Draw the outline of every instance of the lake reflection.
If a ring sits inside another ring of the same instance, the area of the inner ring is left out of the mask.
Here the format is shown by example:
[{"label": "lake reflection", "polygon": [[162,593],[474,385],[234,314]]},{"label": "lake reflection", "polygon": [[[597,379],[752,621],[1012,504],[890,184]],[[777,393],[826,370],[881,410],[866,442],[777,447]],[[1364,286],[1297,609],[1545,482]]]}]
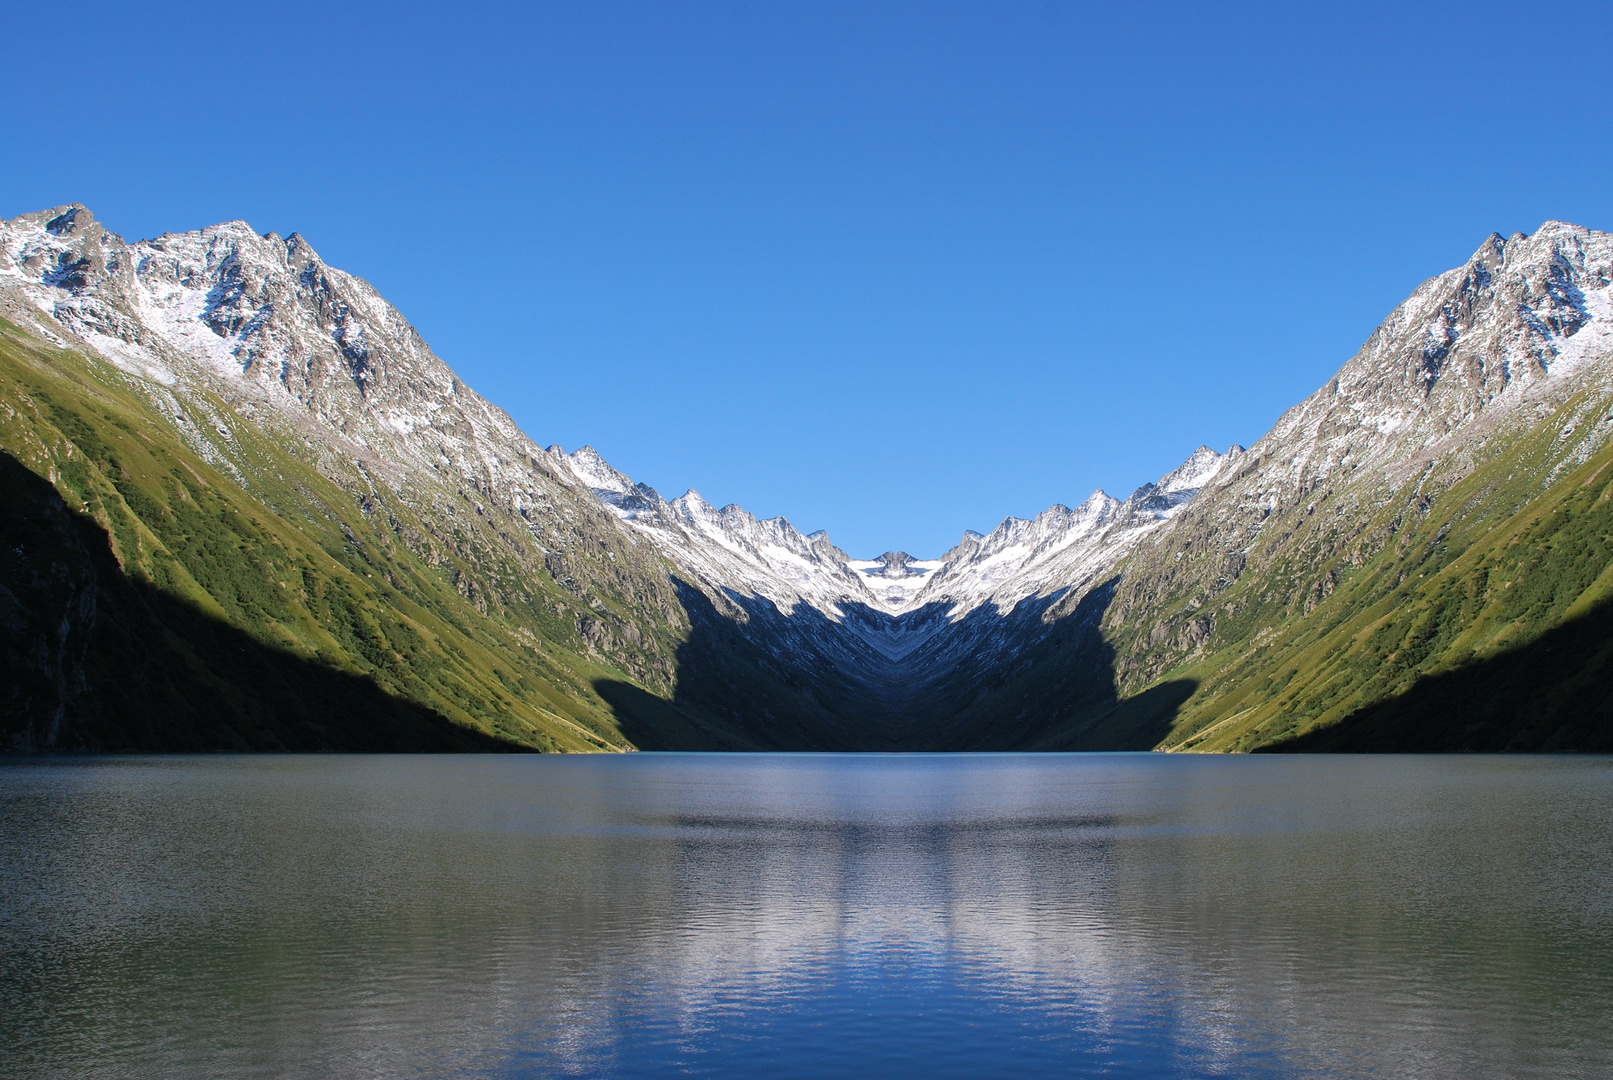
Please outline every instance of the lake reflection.
[{"label": "lake reflection", "polygon": [[759,756],[633,755],[620,757],[262,757],[12,760],[0,765],[0,1061],[16,1076],[1190,1076],[1613,1076],[1613,761],[1605,758],[1191,758],[1161,755]]}]

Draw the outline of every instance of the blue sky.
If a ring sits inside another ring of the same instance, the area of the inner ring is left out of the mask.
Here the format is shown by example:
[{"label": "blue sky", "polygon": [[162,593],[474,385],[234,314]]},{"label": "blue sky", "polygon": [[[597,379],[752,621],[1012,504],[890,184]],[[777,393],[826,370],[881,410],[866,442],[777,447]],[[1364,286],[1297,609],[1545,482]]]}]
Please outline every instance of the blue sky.
[{"label": "blue sky", "polygon": [[960,536],[1103,488],[1119,495],[1171,468],[1200,444],[1250,443],[1346,360],[1390,309],[1423,279],[1463,261],[1490,232],[1532,231],[1547,217],[1613,229],[1613,5],[1193,5],[729,3],[405,6],[8,4],[12,60],[3,109],[9,165],[0,175],[0,215],[78,200],[130,239],[242,217],[260,231],[301,232],[329,262],[369,279],[416,324],[438,353],[541,443],[591,444],[636,479],[820,528],[857,557],[895,548],[934,557]]}]

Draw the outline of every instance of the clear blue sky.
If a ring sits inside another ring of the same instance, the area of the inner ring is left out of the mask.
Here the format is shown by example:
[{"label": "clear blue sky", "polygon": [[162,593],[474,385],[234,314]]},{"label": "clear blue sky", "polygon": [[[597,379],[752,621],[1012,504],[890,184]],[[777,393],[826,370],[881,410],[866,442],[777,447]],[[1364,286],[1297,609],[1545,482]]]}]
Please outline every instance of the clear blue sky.
[{"label": "clear blue sky", "polygon": [[478,6],[9,4],[1,215],[77,200],[130,239],[242,217],[260,231],[301,232],[329,262],[371,280],[461,375],[542,443],[593,444],[618,467],[674,496],[685,489],[819,529],[859,557],[896,547],[933,557],[973,529],[1105,489],[1121,495],[1179,463],[1197,444],[1248,443],[1335,370],[1418,281],[1463,261],[1490,232],[1531,231],[1549,217],[1613,229],[1613,5],[1187,5],[767,3],[676,3]]}]

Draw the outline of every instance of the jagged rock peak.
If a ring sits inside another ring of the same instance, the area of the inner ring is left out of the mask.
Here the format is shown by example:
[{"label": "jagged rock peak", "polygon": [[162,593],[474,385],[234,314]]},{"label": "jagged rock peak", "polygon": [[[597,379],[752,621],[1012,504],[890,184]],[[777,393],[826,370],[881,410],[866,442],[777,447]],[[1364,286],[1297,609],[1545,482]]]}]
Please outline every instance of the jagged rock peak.
[{"label": "jagged rock peak", "polygon": [[1242,452],[1242,448],[1234,445],[1224,455],[1207,446],[1200,445],[1182,465],[1161,477],[1157,485],[1159,490],[1170,492],[1201,489],[1219,473],[1226,463],[1227,458],[1235,457]]},{"label": "jagged rock peak", "polygon": [[42,212],[50,217],[43,226],[53,236],[68,236],[79,230],[95,223],[94,215],[84,205],[76,203]]}]

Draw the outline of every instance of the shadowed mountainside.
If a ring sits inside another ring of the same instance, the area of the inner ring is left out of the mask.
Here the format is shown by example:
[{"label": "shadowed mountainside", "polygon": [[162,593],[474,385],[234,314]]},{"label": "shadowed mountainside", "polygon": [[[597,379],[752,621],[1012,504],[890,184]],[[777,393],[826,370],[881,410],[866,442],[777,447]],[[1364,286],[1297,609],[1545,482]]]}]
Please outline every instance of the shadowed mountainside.
[{"label": "shadowed mountainside", "polygon": [[[0,583],[12,598],[3,614],[10,640],[4,693],[17,703],[0,714],[0,746],[37,749],[308,747],[482,747],[510,742],[548,751],[622,748],[607,705],[588,688],[591,678],[623,671],[590,647],[612,627],[610,610],[577,604],[575,595],[540,579],[522,587],[515,567],[452,515],[458,548],[435,547],[405,499],[379,484],[355,499],[297,454],[304,445],[212,409],[236,422],[224,433],[188,443],[136,379],[75,351],[51,347],[0,319],[0,433],[12,497],[37,508],[30,519],[7,508],[8,528],[26,531],[0,550]],[[86,528],[99,530],[114,572],[102,565]],[[95,650],[86,643],[104,628]]]},{"label": "shadowed mountainside", "polygon": [[1560,428],[1542,425],[1506,440],[1464,477],[1432,499],[1410,484],[1366,526],[1387,537],[1378,550],[1352,566],[1349,553],[1319,567],[1332,574],[1330,591],[1287,615],[1251,604],[1226,635],[1176,672],[1201,684],[1163,745],[1172,749],[1249,750],[1269,745],[1371,749],[1591,749],[1608,746],[1613,673],[1601,658],[1613,644],[1613,623],[1604,614],[1613,594],[1613,446],[1604,446],[1577,467],[1563,467]]},{"label": "shadowed mountainside", "polygon": [[[1041,749],[1296,750],[1603,750],[1613,743],[1613,446],[1589,443],[1583,463],[1565,460],[1564,435],[1585,412],[1609,414],[1589,392],[1546,417],[1569,417],[1495,436],[1444,491],[1428,492],[1425,475],[1412,477],[1365,522],[1351,523],[1351,542],[1300,559],[1307,575],[1323,575],[1325,590],[1310,588],[1296,573],[1240,575],[1218,589],[1218,608],[1232,615],[1204,631],[1199,650],[1152,680],[1127,686],[1124,650],[1164,642],[1169,622],[1114,623],[1120,574],[1086,592],[1071,608],[1061,594],[1028,598],[1005,615],[986,604],[962,618],[949,639],[969,646],[946,656],[951,669],[902,698],[864,688],[854,705],[845,679],[805,648],[788,657],[769,656],[732,620],[707,606],[681,650],[673,709],[715,711],[725,702],[754,701],[767,721],[793,714],[862,717],[862,728],[808,721],[796,730],[831,734],[835,741],[773,741],[775,748],[975,750]],[[809,625],[827,618],[804,604],[785,617],[772,604],[751,604],[746,618]],[[771,668],[778,676],[763,689],[735,674],[745,655],[751,670]],[[752,638],[810,643],[818,634],[764,628]],[[623,700],[628,691],[600,687],[621,715],[644,711]],[[945,617],[921,610],[908,618]]]},{"label": "shadowed mountainside", "polygon": [[432,710],[384,692],[374,681],[274,648],[166,592],[126,577],[114,556],[108,534],[95,521],[67,507],[52,485],[0,451],[0,584],[0,659],[11,675],[0,691],[11,748],[122,751],[270,750],[479,751],[523,749],[518,744],[455,723]]},{"label": "shadowed mountainside", "polygon": [[[1190,680],[1170,680],[1123,700],[1117,695],[1112,648],[1103,638],[1099,625],[1116,583],[1112,580],[1084,594],[1074,609],[1058,614],[1063,595],[1027,598],[1006,616],[987,604],[970,611],[954,629],[955,639],[972,644],[971,650],[948,657],[952,669],[935,682],[901,682],[899,672],[874,687],[857,683],[821,654],[770,655],[694,586],[679,582],[693,630],[678,651],[676,690],[670,702],[619,679],[596,681],[595,691],[613,706],[618,727],[640,748],[880,751],[964,751],[1150,749],[1171,730],[1177,709],[1197,685]],[[748,620],[774,619],[795,622],[788,635],[773,630],[775,640],[811,639],[800,624],[830,623],[826,615],[807,604],[784,616],[770,601],[745,598]],[[1012,660],[992,653],[1005,640],[1025,638],[1033,626],[1035,645]],[[939,604],[901,616],[917,621],[940,617],[945,607]],[[1060,675],[1050,686],[1041,682],[1049,665],[1058,664]],[[851,607],[845,618],[885,616]],[[726,719],[727,729],[712,725],[712,717]],[[743,744],[732,740],[736,730],[746,734]]]},{"label": "shadowed mountainside", "polygon": [[[677,648],[675,689],[670,701],[623,680],[601,679],[594,683],[595,692],[612,706],[617,726],[642,749],[883,751],[898,750],[890,709],[868,688],[849,679],[822,655],[806,650],[784,656],[768,651],[742,630],[740,622],[720,612],[707,594],[684,580],[673,579],[690,620],[690,634]],[[745,619],[792,620],[790,639],[818,632],[837,632],[822,613],[804,604],[788,617],[762,597],[727,598],[742,609]]]},{"label": "shadowed mountainside", "polygon": [[1525,645],[1439,673],[1419,677],[1408,690],[1352,712],[1335,723],[1257,748],[1261,752],[1495,752],[1567,750],[1613,753],[1613,603],[1604,600],[1586,614],[1555,627]]}]

